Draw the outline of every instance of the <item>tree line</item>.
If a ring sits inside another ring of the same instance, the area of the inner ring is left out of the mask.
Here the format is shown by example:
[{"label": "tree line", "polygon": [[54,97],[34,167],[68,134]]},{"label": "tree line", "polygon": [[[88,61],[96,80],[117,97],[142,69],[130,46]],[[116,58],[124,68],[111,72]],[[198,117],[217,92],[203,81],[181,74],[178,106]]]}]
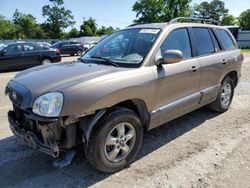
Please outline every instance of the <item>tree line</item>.
[{"label": "tree line", "polygon": [[[50,38],[59,39],[74,38],[84,36],[99,36],[109,34],[120,29],[118,28],[108,27],[102,26],[98,28],[95,19],[91,18],[84,20],[80,26],[80,30],[73,28],[68,32],[64,30],[69,27],[73,27],[75,23],[74,18],[70,10],[65,9],[63,0],[50,0],[51,3],[42,7],[42,14],[45,19],[45,23],[37,23],[36,19],[33,15],[21,13],[16,9],[13,15],[13,19],[9,20],[0,14],[0,39],[23,39],[27,38],[36,39],[45,39]],[[229,14],[224,2],[220,0],[213,0],[209,3],[206,1],[191,6],[191,0],[137,0],[132,7],[136,14],[135,23],[167,22],[176,17],[192,17],[210,19],[217,21],[223,25],[239,25],[244,30],[250,30],[250,9],[243,11],[237,19],[235,16]]]},{"label": "tree line", "polygon": [[244,30],[250,30],[250,9],[245,10],[240,14],[238,18],[234,17],[235,16],[229,14],[229,10],[225,8],[225,4],[224,1],[218,0],[212,0],[210,3],[206,1],[200,3],[193,6],[191,6],[191,0],[138,0],[133,7],[133,11],[135,11],[137,19],[134,21],[137,23],[144,23],[163,22],[167,22],[174,18],[179,17],[193,17],[198,18],[211,19],[218,22],[222,25],[236,25],[240,26]]},{"label": "tree line", "polygon": [[102,26],[98,29],[95,19],[91,18],[84,20],[80,27],[80,30],[73,28],[68,32],[63,31],[70,26],[73,27],[75,23],[74,18],[71,11],[66,9],[63,7],[64,1],[62,0],[50,0],[51,3],[42,7],[42,16],[46,19],[44,23],[39,24],[34,16],[30,14],[26,14],[19,12],[17,8],[13,14],[13,18],[11,21],[0,14],[0,39],[46,39],[50,38],[55,39],[60,39],[75,38],[83,36],[97,36],[106,35],[120,29],[118,28],[108,27]]}]

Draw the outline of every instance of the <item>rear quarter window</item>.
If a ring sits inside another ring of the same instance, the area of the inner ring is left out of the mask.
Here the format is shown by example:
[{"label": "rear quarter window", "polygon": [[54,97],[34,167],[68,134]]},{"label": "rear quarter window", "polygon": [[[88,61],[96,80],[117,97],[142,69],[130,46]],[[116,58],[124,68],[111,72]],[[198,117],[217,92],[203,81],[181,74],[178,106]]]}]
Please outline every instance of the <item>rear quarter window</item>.
[{"label": "rear quarter window", "polygon": [[216,29],[217,32],[220,40],[225,48],[226,49],[231,49],[235,47],[236,45],[231,37],[227,31],[223,29]]}]

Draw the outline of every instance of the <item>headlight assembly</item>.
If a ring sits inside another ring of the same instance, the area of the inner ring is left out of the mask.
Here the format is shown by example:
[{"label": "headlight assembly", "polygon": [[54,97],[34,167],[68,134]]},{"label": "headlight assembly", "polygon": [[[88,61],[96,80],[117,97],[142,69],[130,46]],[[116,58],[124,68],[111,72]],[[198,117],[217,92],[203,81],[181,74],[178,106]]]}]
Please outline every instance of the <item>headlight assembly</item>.
[{"label": "headlight assembly", "polygon": [[58,117],[60,114],[62,108],[63,102],[63,94],[59,92],[49,92],[51,93],[47,93],[41,96],[36,99],[33,105],[33,112],[41,116],[50,117]]}]

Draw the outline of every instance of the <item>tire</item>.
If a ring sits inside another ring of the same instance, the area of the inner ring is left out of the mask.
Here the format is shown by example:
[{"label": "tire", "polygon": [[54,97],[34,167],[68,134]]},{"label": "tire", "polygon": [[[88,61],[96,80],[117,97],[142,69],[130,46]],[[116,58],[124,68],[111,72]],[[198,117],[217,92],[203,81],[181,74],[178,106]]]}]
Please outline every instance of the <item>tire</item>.
[{"label": "tire", "polygon": [[77,50],[76,53],[77,56],[81,56],[83,52],[82,50]]},{"label": "tire", "polygon": [[223,113],[224,112],[228,110],[231,104],[233,98],[234,92],[234,83],[231,77],[226,77],[222,82],[220,90],[218,95],[215,101],[209,105],[209,108],[217,112]]},{"label": "tire", "polygon": [[[143,137],[143,128],[139,119],[137,115],[132,111],[128,109],[124,108],[115,108],[105,114],[96,124],[93,129],[89,139],[88,143],[85,147],[85,153],[86,157],[92,166],[93,165],[98,170],[106,173],[110,173],[118,171],[130,164],[136,155],[142,143]],[[122,135],[122,133],[124,129],[124,134]],[[125,126],[125,129],[121,128]]]},{"label": "tire", "polygon": [[41,62],[42,65],[50,64],[52,61],[48,58],[43,58]]},{"label": "tire", "polygon": [[74,52],[73,54],[69,54],[72,56],[74,56]]}]

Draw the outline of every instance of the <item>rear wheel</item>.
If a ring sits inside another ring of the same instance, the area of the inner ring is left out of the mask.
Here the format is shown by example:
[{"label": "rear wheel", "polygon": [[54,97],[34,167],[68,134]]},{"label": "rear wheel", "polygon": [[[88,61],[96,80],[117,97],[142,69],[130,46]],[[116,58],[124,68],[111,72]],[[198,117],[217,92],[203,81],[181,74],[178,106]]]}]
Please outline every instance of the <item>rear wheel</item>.
[{"label": "rear wheel", "polygon": [[76,54],[78,55],[76,56],[81,56],[83,52],[81,51],[83,50],[77,50]]},{"label": "rear wheel", "polygon": [[103,172],[114,172],[120,170],[126,166],[131,163],[138,151],[141,145],[143,136],[143,129],[140,121],[137,115],[132,111],[125,108],[116,108],[107,114],[102,118],[102,119],[98,121],[93,130],[89,140],[88,144],[85,149],[86,157],[93,166],[99,170]]},{"label": "rear wheel", "polygon": [[234,83],[231,77],[226,77],[222,82],[222,83],[219,94],[218,95],[215,101],[209,105],[210,108],[215,111],[220,112],[224,112],[228,110],[232,101],[234,93]]},{"label": "rear wheel", "polygon": [[42,59],[41,65],[42,64],[43,65],[52,63],[51,62],[51,60],[49,58],[46,58]]}]

